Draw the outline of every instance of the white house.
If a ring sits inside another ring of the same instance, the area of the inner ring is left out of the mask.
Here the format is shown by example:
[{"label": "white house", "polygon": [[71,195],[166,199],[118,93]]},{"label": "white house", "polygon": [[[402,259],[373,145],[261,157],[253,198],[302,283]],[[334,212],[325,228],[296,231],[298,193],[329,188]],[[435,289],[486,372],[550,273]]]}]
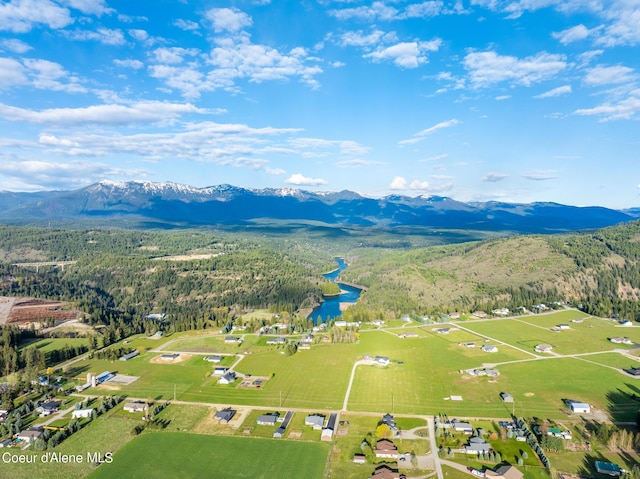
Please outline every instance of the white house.
[{"label": "white house", "polygon": [[233,371],[228,371],[228,372],[223,375],[223,376],[219,378],[218,383],[221,384],[229,384],[233,383],[236,379],[236,373]]},{"label": "white house", "polygon": [[498,350],[497,346],[493,345],[485,345],[481,347],[482,351],[491,353],[498,352]]}]

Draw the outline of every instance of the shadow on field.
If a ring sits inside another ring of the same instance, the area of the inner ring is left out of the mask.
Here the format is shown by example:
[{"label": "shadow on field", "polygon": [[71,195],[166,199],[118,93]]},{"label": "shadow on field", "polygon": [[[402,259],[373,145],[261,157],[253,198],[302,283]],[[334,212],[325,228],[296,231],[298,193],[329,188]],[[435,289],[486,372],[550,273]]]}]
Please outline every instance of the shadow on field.
[{"label": "shadow on field", "polygon": [[613,422],[635,422],[637,413],[640,409],[640,388],[633,384],[625,383],[626,390],[619,388],[608,392],[606,396],[608,403],[608,412]]}]

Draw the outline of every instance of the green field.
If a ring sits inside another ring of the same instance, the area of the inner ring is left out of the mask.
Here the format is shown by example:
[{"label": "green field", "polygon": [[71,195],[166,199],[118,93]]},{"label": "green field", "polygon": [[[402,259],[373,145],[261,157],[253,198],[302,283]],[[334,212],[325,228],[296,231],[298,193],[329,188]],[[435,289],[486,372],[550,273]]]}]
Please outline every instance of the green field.
[{"label": "green field", "polygon": [[223,479],[244,478],[322,478],[330,446],[324,443],[284,441],[268,439],[233,437],[222,437],[171,432],[145,434],[132,441],[115,455],[112,464],[102,464],[89,478],[94,479],[121,477],[131,479],[141,478],[168,479],[186,479],[212,477]]}]

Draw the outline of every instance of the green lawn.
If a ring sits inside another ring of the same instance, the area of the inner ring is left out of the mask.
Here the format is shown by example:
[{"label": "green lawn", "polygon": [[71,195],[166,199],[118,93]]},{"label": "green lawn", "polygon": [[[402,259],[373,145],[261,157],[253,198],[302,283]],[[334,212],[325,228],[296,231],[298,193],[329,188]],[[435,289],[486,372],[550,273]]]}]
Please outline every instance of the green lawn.
[{"label": "green lawn", "polygon": [[222,437],[172,432],[146,433],[136,439],[115,454],[113,463],[101,465],[89,478],[94,479],[121,477],[146,479],[152,477],[156,479],[186,479],[212,477],[223,479],[244,478],[322,478],[329,451],[329,445],[324,443],[284,441],[269,439],[234,437]]}]

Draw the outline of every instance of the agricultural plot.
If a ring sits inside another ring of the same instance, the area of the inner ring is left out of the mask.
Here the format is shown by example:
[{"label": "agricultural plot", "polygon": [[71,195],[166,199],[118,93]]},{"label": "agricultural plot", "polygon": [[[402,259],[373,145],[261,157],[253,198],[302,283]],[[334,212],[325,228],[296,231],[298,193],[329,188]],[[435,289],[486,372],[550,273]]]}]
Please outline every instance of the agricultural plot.
[{"label": "agricultural plot", "polygon": [[563,322],[566,315],[554,314],[540,317],[531,317],[527,316],[520,318],[472,322],[465,323],[464,327],[479,334],[499,340],[532,353],[536,345],[543,343],[552,345],[554,353],[565,354],[573,354],[629,348],[632,346],[611,343],[608,338],[622,336],[636,335],[635,329],[640,333],[640,328],[624,328],[618,327],[613,323],[594,318],[585,319],[582,323],[567,323],[570,329],[554,331],[550,328]]},{"label": "agricultural plot", "polygon": [[90,479],[121,477],[146,479],[150,477],[157,479],[195,478],[202,477],[222,477],[235,478],[246,477],[265,478],[269,477],[322,479],[330,446],[324,443],[285,441],[280,441],[269,439],[234,437],[222,437],[172,432],[144,434],[132,441],[115,455],[113,463],[101,465],[94,473],[90,475]]},{"label": "agricultural plot", "polygon": [[217,353],[236,354],[247,351],[263,350],[266,348],[255,348],[259,345],[260,337],[255,335],[243,335],[243,342],[239,344],[233,343],[225,343],[224,338],[231,335],[217,335],[213,336],[205,336],[189,338],[182,338],[172,342],[165,347],[166,350],[214,354]]}]

